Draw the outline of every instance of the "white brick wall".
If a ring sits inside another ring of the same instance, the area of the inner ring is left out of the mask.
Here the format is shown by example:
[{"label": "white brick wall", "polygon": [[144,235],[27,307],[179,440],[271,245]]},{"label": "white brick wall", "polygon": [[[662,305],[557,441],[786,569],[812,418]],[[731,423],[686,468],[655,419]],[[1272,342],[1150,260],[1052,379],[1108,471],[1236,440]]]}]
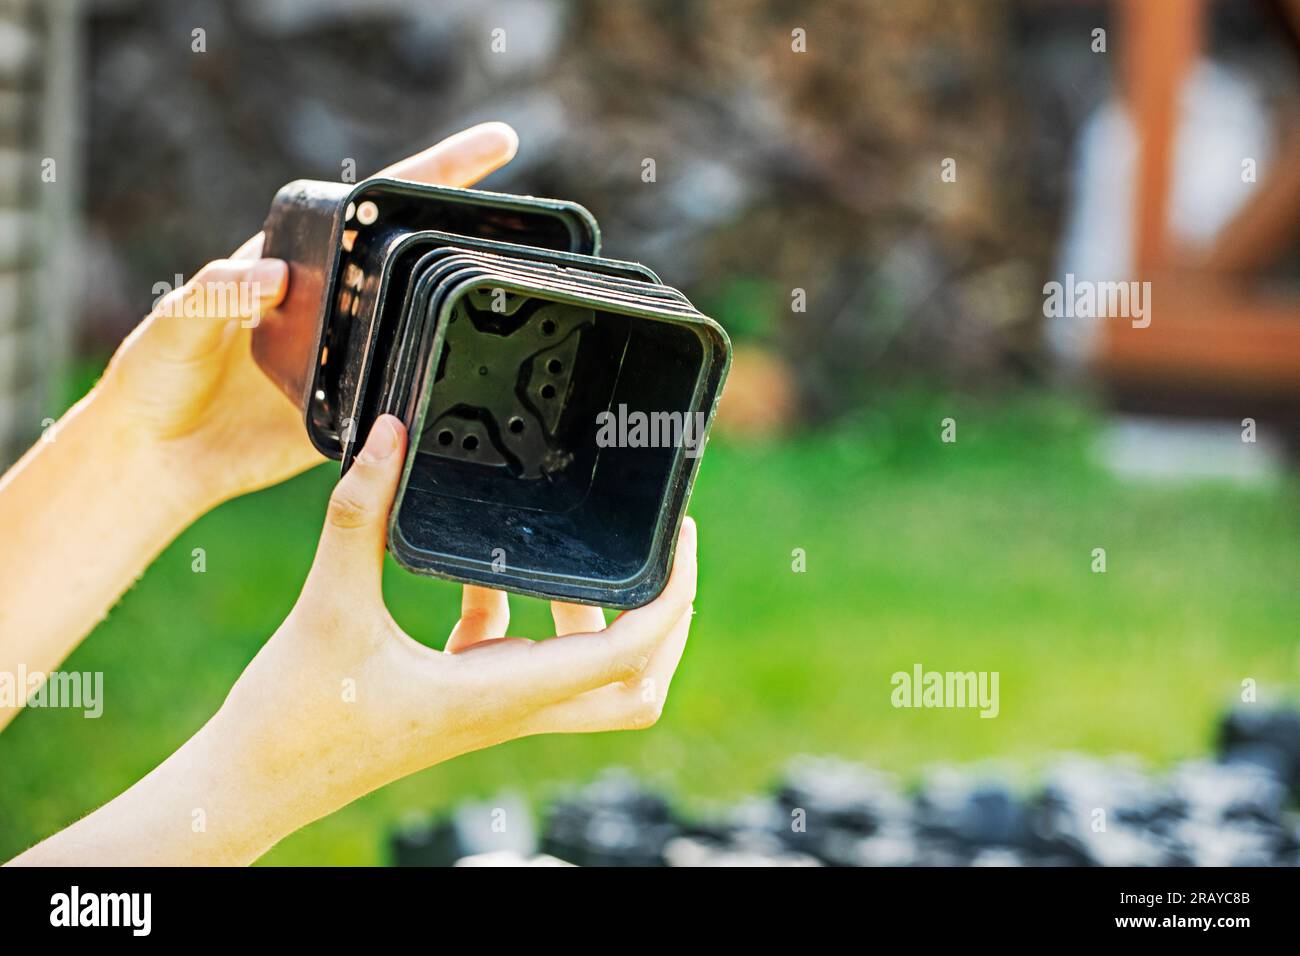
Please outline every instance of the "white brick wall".
[{"label": "white brick wall", "polygon": [[[78,69],[82,53],[78,42],[76,0],[0,0],[0,467],[9,464],[40,432],[42,420],[60,414],[75,300],[77,157],[74,153]],[[42,182],[42,160],[50,156],[58,163],[55,183]]]}]

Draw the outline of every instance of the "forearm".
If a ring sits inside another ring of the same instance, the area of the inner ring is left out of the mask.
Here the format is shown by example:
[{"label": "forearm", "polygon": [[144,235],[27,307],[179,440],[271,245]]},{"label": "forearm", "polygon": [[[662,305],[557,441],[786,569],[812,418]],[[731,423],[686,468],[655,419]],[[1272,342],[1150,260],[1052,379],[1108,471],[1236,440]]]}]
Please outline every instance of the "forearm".
[{"label": "forearm", "polygon": [[314,746],[311,733],[318,729],[318,713],[289,727],[280,726],[273,703],[250,708],[247,701],[227,701],[212,719],[153,771],[108,803],[10,861],[8,865],[53,866],[241,866],[253,863],[284,837],[360,797],[401,773],[357,773],[359,748],[347,734],[324,749]]},{"label": "forearm", "polygon": [[236,866],[249,864],[301,824],[295,817],[293,803],[270,791],[266,782],[242,768],[242,758],[210,723],[158,767],[114,800],[10,861],[9,865],[50,866]]},{"label": "forearm", "polygon": [[[166,460],[164,450],[140,436],[118,411],[113,392],[99,386],[72,408],[0,481],[0,524],[6,540],[0,551],[0,676],[47,673],[58,666],[166,545],[205,508],[196,490],[187,486],[184,469]],[[14,717],[24,701],[0,701],[0,729]]]}]

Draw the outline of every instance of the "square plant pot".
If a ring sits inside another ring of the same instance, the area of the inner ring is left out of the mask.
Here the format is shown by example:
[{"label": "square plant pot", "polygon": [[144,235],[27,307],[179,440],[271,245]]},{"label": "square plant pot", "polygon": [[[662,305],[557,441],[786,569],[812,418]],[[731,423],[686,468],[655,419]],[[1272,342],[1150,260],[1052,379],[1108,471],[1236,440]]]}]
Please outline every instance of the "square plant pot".
[{"label": "square plant pot", "polygon": [[290,261],[289,297],[254,331],[254,356],[301,409],[312,442],[347,469],[378,415],[392,413],[404,421],[411,436],[400,486],[390,517],[389,549],[401,565],[418,573],[548,598],[620,608],[637,607],[654,598],[666,584],[677,534],[729,364],[730,344],[724,331],[642,265],[596,257],[600,233],[589,213],[572,203],[375,180],[351,188],[305,181],[280,192],[267,223],[266,254]]}]

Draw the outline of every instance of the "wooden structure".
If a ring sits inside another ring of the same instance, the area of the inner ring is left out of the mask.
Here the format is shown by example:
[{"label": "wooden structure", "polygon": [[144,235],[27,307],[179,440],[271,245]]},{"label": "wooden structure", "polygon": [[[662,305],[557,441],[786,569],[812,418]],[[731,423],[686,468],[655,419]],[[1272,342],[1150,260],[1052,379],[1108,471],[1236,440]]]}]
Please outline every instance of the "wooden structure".
[{"label": "wooden structure", "polygon": [[[1136,276],[1152,281],[1153,320],[1148,328],[1134,328],[1126,322],[1106,322],[1096,362],[1102,375],[1125,406],[1152,410],[1271,417],[1294,436],[1300,433],[1300,298],[1269,291],[1258,274],[1282,255],[1300,230],[1300,116],[1282,135],[1277,153],[1259,173],[1260,179],[1250,199],[1204,253],[1179,249],[1168,232],[1168,208],[1181,90],[1205,43],[1206,0],[1118,0],[1123,43],[1123,84],[1139,140],[1134,237]],[[1300,35],[1300,0],[1280,0],[1294,35]]]}]

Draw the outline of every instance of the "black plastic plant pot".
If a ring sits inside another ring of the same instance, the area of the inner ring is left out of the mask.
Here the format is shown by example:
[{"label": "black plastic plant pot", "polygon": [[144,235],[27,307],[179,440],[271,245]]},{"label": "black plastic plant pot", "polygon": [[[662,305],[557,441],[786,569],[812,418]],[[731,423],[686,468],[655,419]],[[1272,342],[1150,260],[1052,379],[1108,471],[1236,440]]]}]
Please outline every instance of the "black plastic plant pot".
[{"label": "black plastic plant pot", "polygon": [[281,191],[267,223],[266,254],[290,261],[290,296],[254,331],[254,354],[273,380],[300,404],[311,440],[347,470],[377,417],[388,412],[404,420],[411,438],[389,526],[388,548],[401,565],[415,572],[547,598],[619,608],[637,607],[656,597],[666,584],[678,532],[731,357],[726,332],[643,266],[594,256],[599,233],[589,213],[572,203],[371,180],[352,189],[298,182]]},{"label": "black plastic plant pot", "polygon": [[565,290],[491,275],[464,280],[431,308],[432,342],[416,381],[417,404],[406,419],[413,441],[390,521],[389,547],[400,564],[413,570],[546,597],[624,608],[645,604],[664,588],[678,530],[728,363],[726,335],[708,318],[622,301],[608,294]]},{"label": "black plastic plant pot", "polygon": [[288,261],[291,279],[285,302],[262,319],[253,336],[253,356],[267,374],[303,412],[310,440],[327,457],[341,458],[347,433],[356,424],[348,419],[361,371],[373,357],[372,325],[388,246],[394,239],[426,229],[535,247],[595,255],[600,243],[598,226],[588,210],[575,203],[372,178],[355,185],[305,180],[289,183],[277,193],[264,226],[264,255]]}]

